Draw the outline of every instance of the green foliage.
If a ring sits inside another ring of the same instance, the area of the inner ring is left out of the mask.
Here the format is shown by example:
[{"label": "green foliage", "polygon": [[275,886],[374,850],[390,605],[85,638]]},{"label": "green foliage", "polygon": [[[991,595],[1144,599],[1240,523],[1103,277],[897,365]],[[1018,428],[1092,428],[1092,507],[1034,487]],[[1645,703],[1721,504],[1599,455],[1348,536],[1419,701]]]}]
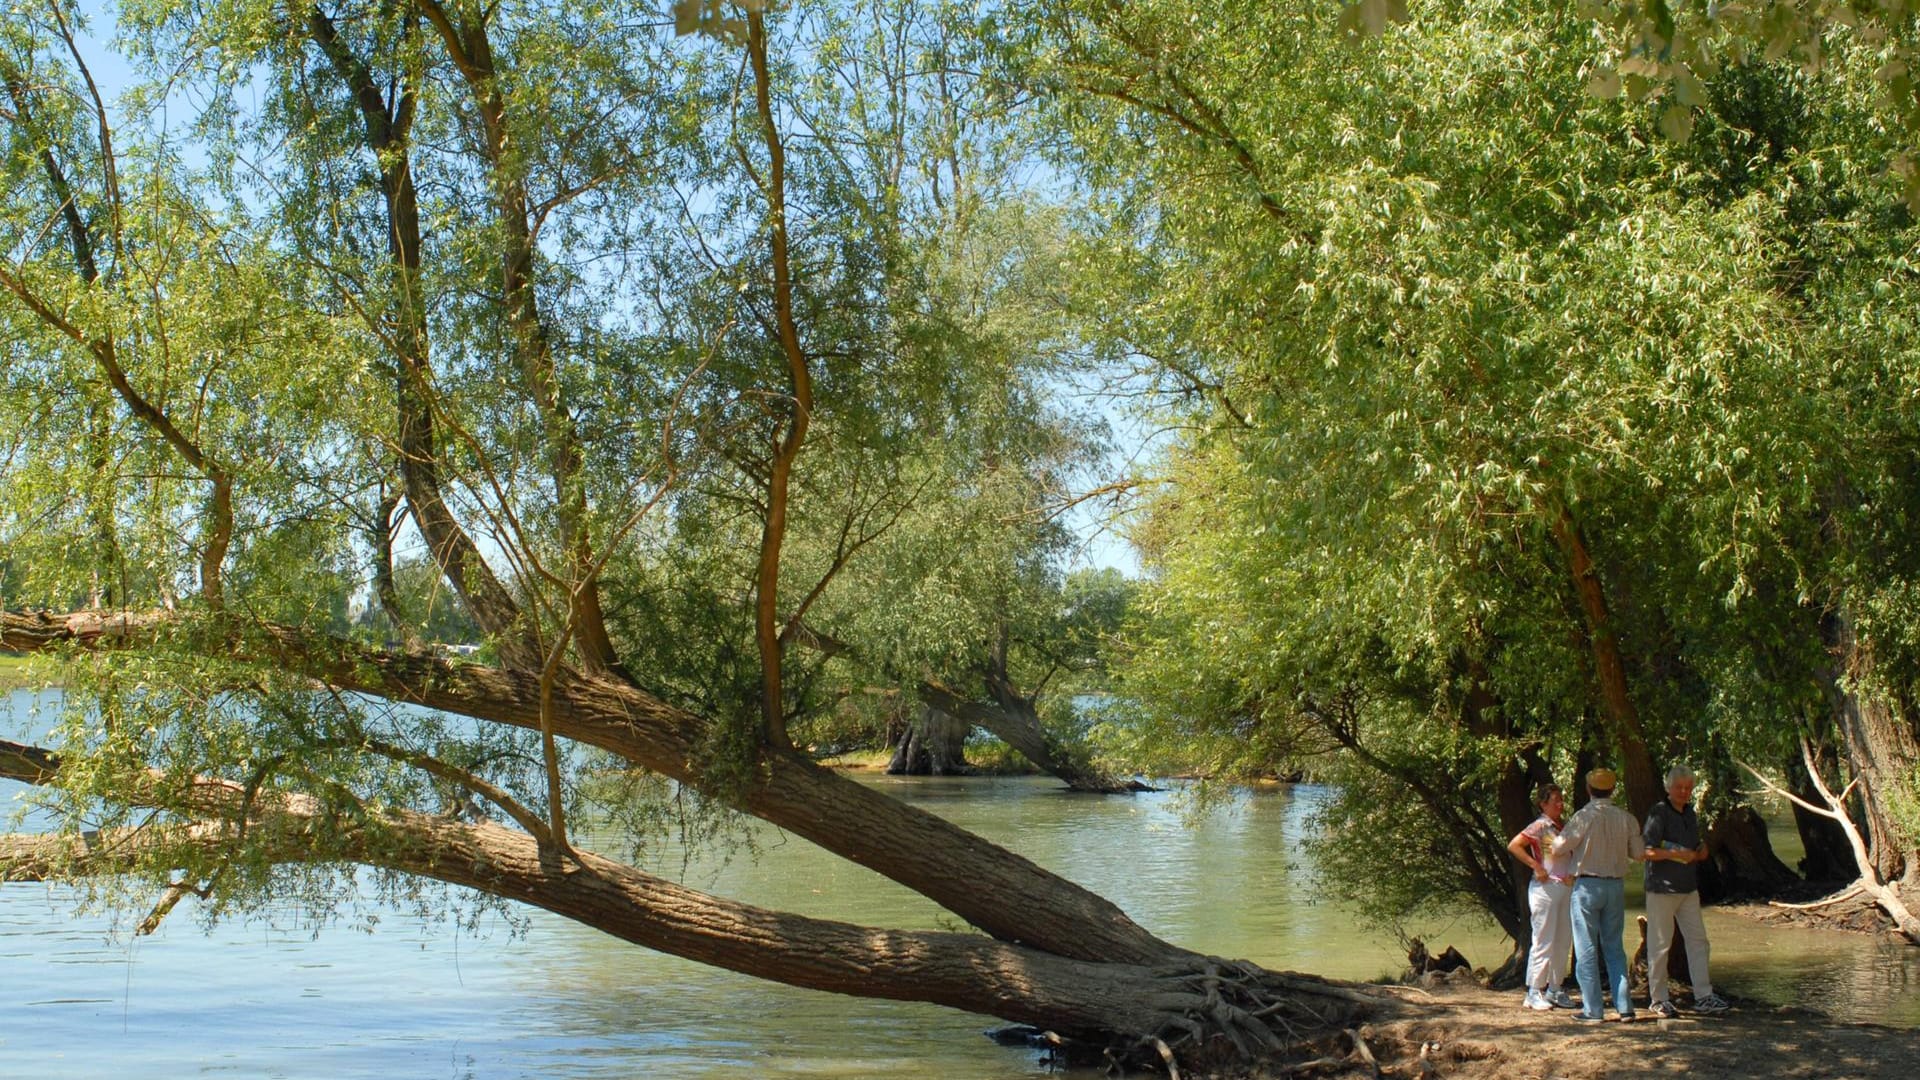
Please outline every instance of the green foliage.
[{"label": "green foliage", "polygon": [[[1059,286],[1075,223],[1030,181],[1032,133],[1014,128],[960,5],[684,4],[650,17],[630,7],[538,3],[292,7],[263,0],[123,0],[119,37],[142,80],[102,106],[110,140],[55,20],[39,9],[0,28],[0,72],[24,77],[0,130],[0,243],[17,278],[0,308],[0,535],[7,606],[198,609],[207,553],[227,539],[219,601],[232,617],[385,644],[481,643],[487,612],[430,561],[419,496],[421,416],[432,422],[432,481],[543,642],[563,627],[576,551],[591,551],[621,676],[708,719],[697,794],[563,745],[561,790],[549,792],[537,737],[322,692],[184,633],[75,678],[57,741],[69,770],[53,805],[67,828],[177,828],[196,818],[185,778],[227,778],[269,798],[316,799],[326,825],[304,840],[309,863],[282,869],[275,841],[227,823],[219,845],[156,845],[133,883],[213,887],[215,916],[291,891],[319,908],[353,889],[331,859],[376,837],[380,807],[509,820],[481,788],[491,784],[538,817],[556,797],[598,842],[636,845],[665,827],[706,844],[737,840],[733,806],[760,768],[763,671],[753,615],[772,443],[790,415],[791,380],[775,314],[768,122],[780,138],[794,311],[815,392],[787,511],[778,614],[855,646],[859,667],[796,642],[783,653],[785,712],[800,736],[839,741],[886,724],[876,691],[972,671],[1004,641],[1014,679],[1064,690],[1048,722],[1077,728],[1063,698],[1096,680],[1098,644],[1125,604],[1120,582],[1064,579],[1057,503],[1099,451],[1100,423],[1057,403],[1058,381],[1084,359]],[[740,46],[747,11],[767,18],[770,116],[761,115]],[[390,561],[396,621],[375,592],[375,566]],[[213,505],[223,476],[232,481],[232,536]],[[146,767],[167,778],[165,791],[142,792]]]},{"label": "green foliage", "polygon": [[[469,644],[479,642],[483,636],[462,595],[450,588],[436,566],[427,558],[409,557],[397,561],[393,568],[394,589],[406,627],[428,642],[452,644]],[[366,604],[358,621],[387,641],[403,637],[403,628],[394,626],[377,597]]]},{"label": "green foliage", "polygon": [[[1578,20],[1556,5],[1473,0],[1403,5],[1053,1],[987,13],[949,3],[676,4],[644,26],[624,7],[454,4],[439,13],[487,32],[488,72],[412,5],[309,10],[258,0],[126,0],[122,39],[150,79],[106,107],[112,148],[56,25],[37,9],[0,27],[0,71],[12,85],[0,166],[0,432],[0,583],[8,605],[192,608],[217,545],[227,610],[306,630],[472,643],[487,613],[421,557],[420,507],[395,531],[391,493],[403,489],[401,399],[434,423],[433,478],[543,642],[563,630],[582,551],[592,553],[620,675],[710,719],[697,795],[571,750],[565,786],[549,793],[537,738],[339,697],[224,656],[188,628],[148,654],[84,667],[59,739],[73,766],[57,805],[69,827],[185,823],[184,779],[213,776],[327,809],[304,868],[277,869],[269,836],[155,847],[143,880],[213,881],[239,906],[288,888],[320,904],[346,881],[326,862],[389,806],[507,818],[465,786],[371,748],[390,744],[501,788],[538,814],[549,797],[634,833],[672,826],[720,843],[761,753],[765,668],[755,623],[774,454],[797,400],[776,299],[785,273],[814,393],[778,553],[783,714],[799,740],[837,748],[887,731],[921,683],[995,679],[1034,696],[1050,733],[1108,766],[1241,778],[1302,770],[1342,785],[1326,812],[1328,873],[1373,895],[1379,918],[1471,899],[1504,867],[1495,787],[1518,760],[1565,771],[1596,738],[1592,635],[1616,639],[1657,757],[1778,759],[1831,684],[1822,622],[1844,611],[1875,646],[1883,693],[1909,697],[1920,653],[1920,546],[1913,541],[1920,309],[1883,90],[1906,96],[1906,5],[1598,5]],[[1068,572],[1063,506],[1112,436],[1067,393],[1109,374],[1169,434],[1137,483],[1149,495],[1131,527],[1150,580]],[[1601,627],[1575,602],[1568,530],[1583,536],[1612,609]],[[771,64],[764,115],[740,52],[745,13],[765,16]],[[396,551],[397,628],[371,597],[373,545]],[[772,126],[790,267],[775,269]],[[1593,17],[1620,50],[1596,60]],[[232,483],[230,538],[214,497]]]},{"label": "green foliage", "polygon": [[[1017,76],[1051,87],[1059,123],[1075,135],[1067,159],[1101,183],[1103,225],[1080,258],[1117,354],[1155,358],[1130,376],[1181,433],[1155,466],[1162,481],[1134,533],[1154,578],[1129,633],[1121,686],[1137,706],[1135,746],[1164,761],[1169,743],[1224,775],[1304,767],[1346,786],[1333,820],[1380,825],[1366,799],[1391,798],[1406,842],[1452,834],[1405,786],[1420,778],[1457,793],[1453,806],[1493,822],[1496,770],[1528,751],[1564,775],[1602,705],[1561,529],[1577,528],[1591,551],[1656,760],[1776,757],[1825,698],[1821,617],[1903,574],[1908,466],[1912,362],[1904,331],[1915,293],[1888,275],[1912,244],[1911,225],[1884,173],[1871,87],[1857,78],[1819,79],[1757,58],[1718,65],[1677,115],[1654,92],[1594,97],[1590,27],[1550,5],[1465,2],[1426,7],[1407,24],[1353,45],[1305,6],[1229,4],[1205,20],[1176,4],[1052,4],[1008,34]],[[1482,898],[1457,852],[1454,877],[1404,877],[1377,913],[1392,916],[1407,898]],[[1364,846],[1328,863],[1356,892],[1376,889],[1386,847]],[[1476,839],[1498,865],[1497,826]]]},{"label": "green foliage", "polygon": [[1407,790],[1373,769],[1344,764],[1329,771],[1330,799],[1315,811],[1306,845],[1326,891],[1351,903],[1359,917],[1371,926],[1395,930],[1420,918],[1476,913],[1482,910],[1461,888],[1460,855],[1454,839],[1428,814],[1421,812]]},{"label": "green foliage", "polygon": [[1916,174],[1912,150],[1920,130],[1920,104],[1912,69],[1920,50],[1914,7],[1903,0],[1834,0],[1818,3],[1774,1],[1728,4],[1682,0],[1660,0],[1651,4],[1588,0],[1579,7],[1579,15],[1599,25],[1607,46],[1586,89],[1599,98],[1622,97],[1658,107],[1662,133],[1682,144],[1692,135],[1697,114],[1720,104],[1714,81],[1726,70],[1761,63],[1791,65],[1810,78],[1829,74],[1875,91],[1876,104],[1900,143],[1888,150],[1887,164],[1903,181],[1910,206],[1920,197],[1920,175]]}]

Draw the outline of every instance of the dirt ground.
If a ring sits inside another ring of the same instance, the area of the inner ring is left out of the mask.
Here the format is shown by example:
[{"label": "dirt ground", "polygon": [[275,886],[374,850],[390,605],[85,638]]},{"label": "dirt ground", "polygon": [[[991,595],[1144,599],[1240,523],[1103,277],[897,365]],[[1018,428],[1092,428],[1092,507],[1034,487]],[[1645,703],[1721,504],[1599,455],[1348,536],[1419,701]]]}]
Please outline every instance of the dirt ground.
[{"label": "dirt ground", "polygon": [[1636,1021],[1575,1024],[1567,1011],[1533,1012],[1519,1008],[1519,993],[1489,991],[1474,985],[1443,984],[1423,991],[1399,991],[1406,1004],[1399,1016],[1362,1027],[1359,1034],[1378,1065],[1377,1072],[1345,1046],[1341,1064],[1268,1075],[1312,1077],[1368,1076],[1471,1080],[1619,1080],[1644,1077],[1686,1077],[1690,1080],[1920,1080],[1920,1032],[1859,1024],[1842,1024],[1806,1010],[1747,1005],[1718,1016],[1657,1020],[1643,1007]]}]

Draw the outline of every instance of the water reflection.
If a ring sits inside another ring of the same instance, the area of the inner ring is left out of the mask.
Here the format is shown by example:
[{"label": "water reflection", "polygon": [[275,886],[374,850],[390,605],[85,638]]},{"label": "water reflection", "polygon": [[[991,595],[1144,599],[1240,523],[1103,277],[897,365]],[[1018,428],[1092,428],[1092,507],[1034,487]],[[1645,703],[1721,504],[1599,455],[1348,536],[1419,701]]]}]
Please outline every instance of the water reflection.
[{"label": "water reflection", "polygon": [[[116,1079],[136,1065],[150,1075],[218,1074],[293,1077],[629,1077],[643,1072],[680,1077],[1008,1078],[1045,1072],[1029,1053],[996,1046],[979,1035],[993,1021],[930,1006],[845,998],[782,987],[635,949],[568,922],[535,913],[522,934],[489,920],[474,939],[389,911],[373,934],[332,926],[316,939],[296,911],[203,935],[185,904],[152,939],[109,939],[99,919],[71,919],[62,897],[38,885],[0,886],[0,1058],[10,1075]],[[1189,820],[1177,793],[1110,798],[1065,794],[1052,781],[871,778],[871,783],[988,836],[1114,899],[1153,931],[1205,951],[1345,977],[1371,978],[1404,962],[1390,938],[1356,924],[1345,906],[1318,888],[1299,846],[1323,792],[1311,787],[1237,798]],[[1744,998],[1817,1006],[1844,1017],[1920,1027],[1920,952],[1853,935],[1768,927],[1709,909],[1717,984]],[[707,890],[771,906],[872,924],[914,927],[953,926],[953,918],[916,894],[772,829],[758,830],[759,859],[685,852],[669,841],[648,848],[645,868]],[[1414,928],[1434,942],[1457,945],[1479,964],[1497,961],[1505,950],[1489,924],[1460,921]]]}]

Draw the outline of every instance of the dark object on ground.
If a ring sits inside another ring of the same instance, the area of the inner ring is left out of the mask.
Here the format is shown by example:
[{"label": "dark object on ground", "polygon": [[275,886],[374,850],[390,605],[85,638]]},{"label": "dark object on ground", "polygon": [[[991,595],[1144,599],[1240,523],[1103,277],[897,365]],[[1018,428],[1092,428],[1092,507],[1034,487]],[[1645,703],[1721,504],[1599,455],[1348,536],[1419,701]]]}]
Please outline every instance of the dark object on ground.
[{"label": "dark object on ground", "polygon": [[1422,939],[1415,938],[1409,943],[1408,960],[1412,974],[1417,975],[1432,972],[1448,973],[1458,969],[1471,969],[1471,964],[1454,946],[1448,946],[1437,956],[1431,954]]}]

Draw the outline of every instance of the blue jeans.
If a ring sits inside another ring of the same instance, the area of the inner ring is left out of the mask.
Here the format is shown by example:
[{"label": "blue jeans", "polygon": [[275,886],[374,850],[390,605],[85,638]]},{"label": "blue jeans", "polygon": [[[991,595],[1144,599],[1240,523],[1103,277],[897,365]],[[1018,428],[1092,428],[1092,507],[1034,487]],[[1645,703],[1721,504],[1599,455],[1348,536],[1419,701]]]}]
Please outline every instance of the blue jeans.
[{"label": "blue jeans", "polygon": [[1571,916],[1575,953],[1575,973],[1582,995],[1582,1014],[1596,1020],[1604,1016],[1604,998],[1600,967],[1603,956],[1607,973],[1612,977],[1614,1006],[1622,1016],[1633,1015],[1634,1008],[1631,1000],[1627,960],[1623,945],[1625,909],[1623,880],[1583,877],[1576,879],[1572,895]]}]

